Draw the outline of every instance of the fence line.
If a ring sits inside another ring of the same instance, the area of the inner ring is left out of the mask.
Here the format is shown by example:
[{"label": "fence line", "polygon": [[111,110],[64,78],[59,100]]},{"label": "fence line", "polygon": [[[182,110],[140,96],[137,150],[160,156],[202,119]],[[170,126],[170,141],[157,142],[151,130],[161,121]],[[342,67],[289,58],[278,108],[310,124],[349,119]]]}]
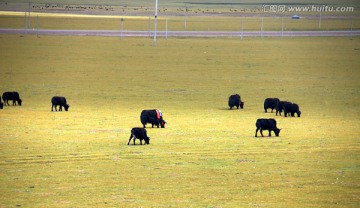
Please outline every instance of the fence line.
[{"label": "fence line", "polygon": [[[288,17],[200,17],[188,16],[187,18],[176,16],[165,16],[158,18],[158,33],[160,37],[205,37],[240,37],[241,39],[252,36],[259,37],[277,36],[281,37],[296,36],[329,36],[334,35],[351,36],[357,36],[360,29],[360,19],[346,18],[339,19],[322,17],[321,20],[313,19],[292,19]],[[20,29],[22,24],[24,29],[22,33],[16,30],[10,30],[2,29],[2,33],[32,34],[35,29],[38,35],[56,34],[73,35],[80,35],[84,34],[91,35],[103,35],[124,37],[135,36],[144,36],[153,37],[153,21],[153,17],[139,17],[87,18],[46,17],[35,15],[30,15],[26,11],[24,17],[17,16]],[[321,29],[319,22],[317,21],[321,21]],[[186,24],[186,29],[183,25]]]},{"label": "fence line", "polygon": [[[241,40],[244,37],[318,37],[341,36],[346,36],[350,37],[356,36],[360,36],[360,30],[343,30],[341,31],[157,31],[157,36],[160,37],[227,37],[239,37]],[[0,29],[0,34],[39,35],[50,35],[73,36],[105,36],[128,37],[151,37],[155,34],[152,30],[149,34],[149,31],[129,31],[109,30],[47,30],[43,29],[35,30],[11,29]]]}]

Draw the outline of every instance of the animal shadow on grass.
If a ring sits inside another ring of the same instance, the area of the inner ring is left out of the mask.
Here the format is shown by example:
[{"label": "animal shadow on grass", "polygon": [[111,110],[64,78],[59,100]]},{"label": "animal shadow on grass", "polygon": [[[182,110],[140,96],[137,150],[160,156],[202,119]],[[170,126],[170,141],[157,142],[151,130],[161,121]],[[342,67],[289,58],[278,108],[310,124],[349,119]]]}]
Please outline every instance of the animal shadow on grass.
[{"label": "animal shadow on grass", "polygon": [[271,131],[271,136],[268,130],[263,130],[263,136],[261,135],[260,130],[256,133],[255,131],[255,136],[254,134],[253,138],[275,138],[275,139],[280,137],[280,134],[276,135],[274,131]]},{"label": "animal shadow on grass", "polygon": [[236,107],[232,109],[231,110],[228,106],[227,108],[225,107],[221,107],[223,108],[218,108],[218,110],[227,111],[231,111],[242,110],[244,110],[239,108],[238,110]]},{"label": "animal shadow on grass", "polygon": [[227,108],[223,107],[224,108],[218,108],[218,110],[225,110],[229,111],[231,109]]}]

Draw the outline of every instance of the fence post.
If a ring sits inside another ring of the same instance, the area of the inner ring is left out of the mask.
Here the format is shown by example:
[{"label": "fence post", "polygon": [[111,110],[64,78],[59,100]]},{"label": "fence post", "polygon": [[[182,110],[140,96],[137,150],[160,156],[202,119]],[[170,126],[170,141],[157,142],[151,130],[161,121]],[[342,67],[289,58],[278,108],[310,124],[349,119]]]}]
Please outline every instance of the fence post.
[{"label": "fence post", "polygon": [[31,18],[30,20],[31,14],[30,15],[31,11],[31,4],[30,0],[29,1],[29,8],[28,13],[29,11],[28,25],[29,30],[31,26]]},{"label": "fence post", "polygon": [[243,19],[241,19],[241,40],[243,40]]},{"label": "fence post", "polygon": [[351,20],[350,29],[350,39],[352,39],[353,35],[353,19]]},{"label": "fence post", "polygon": [[150,30],[150,26],[151,28],[150,23],[150,15],[148,18],[148,37],[151,37]]},{"label": "fence post", "polygon": [[321,24],[322,18],[321,11],[320,9],[319,18],[318,27],[319,31],[321,28]]},{"label": "fence post", "polygon": [[263,22],[264,18],[262,16],[261,23],[261,38],[263,38]]},{"label": "fence post", "polygon": [[27,12],[25,12],[24,21],[24,34],[27,34]]},{"label": "fence post", "polygon": [[124,18],[121,18],[121,22],[120,35],[120,39],[122,39],[123,35],[123,26]]},{"label": "fence post", "polygon": [[284,31],[284,17],[282,17],[282,26],[281,39],[283,39]]},{"label": "fence post", "polygon": [[37,37],[39,37],[39,16],[37,15],[36,25],[37,31]]},{"label": "fence post", "polygon": [[168,36],[168,17],[166,17],[166,34],[165,35],[167,40]]}]

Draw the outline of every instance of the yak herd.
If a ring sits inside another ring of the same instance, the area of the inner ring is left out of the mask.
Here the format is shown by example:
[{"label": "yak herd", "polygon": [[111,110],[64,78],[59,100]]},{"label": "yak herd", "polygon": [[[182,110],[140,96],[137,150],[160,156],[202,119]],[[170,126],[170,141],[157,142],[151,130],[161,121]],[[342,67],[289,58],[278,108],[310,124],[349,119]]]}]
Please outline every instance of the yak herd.
[{"label": "yak herd", "polygon": [[[143,128],[136,127],[131,129],[131,132],[128,144],[129,145],[132,138],[135,146],[135,140],[139,138],[141,146],[144,139],[145,144],[150,144],[150,137],[147,137],[146,124],[151,124],[153,129],[154,125],[158,128],[165,128],[166,121],[163,119],[162,112],[156,108],[152,110],[143,110],[140,115],[140,120],[143,125]],[[298,104],[287,101],[282,101],[278,98],[266,98],[264,101],[264,109],[266,114],[268,109],[271,109],[271,113],[275,108],[277,117],[278,113],[281,117],[282,112],[285,117],[289,116],[294,117],[295,113],[299,118],[301,114]],[[256,127],[255,138],[259,130],[262,137],[263,135],[262,130],[268,130],[270,137],[272,130],[276,136],[279,136],[280,130],[277,126],[276,120],[272,118],[260,118],[255,122]],[[2,96],[3,104],[0,98],[0,109],[3,109],[3,106],[9,106],[9,101],[12,101],[12,105],[22,105],[22,101],[18,92],[4,92]],[[65,97],[58,96],[54,96],[51,100],[52,108],[51,106],[51,111],[56,110],[62,111],[63,107],[67,112],[69,108]],[[244,103],[241,99],[241,95],[237,94],[229,96],[228,105],[231,111],[235,106],[238,110],[240,106],[242,110],[244,107]],[[59,106],[59,109],[56,107]]]}]

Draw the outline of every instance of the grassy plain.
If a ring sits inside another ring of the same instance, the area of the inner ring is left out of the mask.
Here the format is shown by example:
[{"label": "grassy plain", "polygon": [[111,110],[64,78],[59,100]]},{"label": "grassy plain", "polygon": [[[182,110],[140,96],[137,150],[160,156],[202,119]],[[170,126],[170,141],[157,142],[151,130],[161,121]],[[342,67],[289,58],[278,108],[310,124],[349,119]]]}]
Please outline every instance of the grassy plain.
[{"label": "grassy plain", "polygon": [[[0,92],[17,90],[23,100],[23,106],[7,107],[0,111],[0,207],[227,207],[358,207],[360,203],[359,143],[360,83],[360,38],[289,38],[209,39],[159,39],[156,47],[152,46],[152,39],[102,37],[30,36],[0,35]],[[139,117],[142,109],[161,108],[168,125],[165,129],[147,129],[151,140],[148,146],[127,145],[130,129],[140,125]],[[263,101],[267,97],[277,97],[298,103],[303,113],[301,118],[276,117],[273,113],[264,114]],[[281,130],[280,137],[255,138],[255,120],[262,117],[275,117]],[[67,97],[70,106],[69,112],[51,112],[50,98],[56,94]],[[242,110],[228,110],[227,99],[229,94],[240,93],[246,107]]]},{"label": "grassy plain", "polygon": [[[185,30],[192,31],[242,31],[260,31],[261,27],[265,31],[281,31],[284,24],[284,31],[315,30],[360,30],[360,18],[322,18],[319,28],[319,18],[305,18],[298,20],[292,20],[290,15],[286,15],[283,20],[281,17],[261,17],[260,13],[258,17],[225,17],[203,16],[191,16],[186,18],[186,29],[185,26],[185,20],[183,16],[159,16],[157,30],[181,31]],[[114,16],[88,15],[56,14],[32,13],[30,23],[30,29],[48,29],[87,30],[120,30],[121,26],[121,19],[123,19],[123,30],[142,30],[144,31],[153,30],[154,24],[152,14],[148,16],[124,16],[118,15]],[[25,17],[24,13],[18,12],[0,12],[0,28],[25,28]]]}]

